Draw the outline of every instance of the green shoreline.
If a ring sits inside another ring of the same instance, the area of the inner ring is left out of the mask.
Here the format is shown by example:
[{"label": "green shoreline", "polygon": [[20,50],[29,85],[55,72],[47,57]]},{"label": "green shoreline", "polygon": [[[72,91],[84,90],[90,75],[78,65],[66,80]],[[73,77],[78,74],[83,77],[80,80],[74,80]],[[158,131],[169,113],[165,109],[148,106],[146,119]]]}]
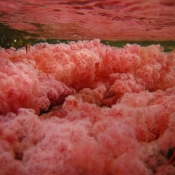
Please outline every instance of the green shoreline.
[{"label": "green shoreline", "polygon": [[[51,44],[62,43],[68,43],[71,41],[77,41],[75,40],[68,40],[50,39],[34,39],[39,37],[38,36],[30,34],[26,32],[21,31],[9,28],[8,26],[1,23],[0,24],[0,47],[7,49],[11,47],[13,47],[17,49],[23,47],[27,44],[33,45],[37,43],[41,43],[46,42]],[[113,46],[116,47],[124,47],[127,43],[134,44],[138,44],[142,46],[146,46],[154,44],[159,44],[163,47],[165,52],[170,52],[174,50],[175,50],[175,41],[115,41],[101,40],[101,42],[107,45]],[[26,38],[29,37],[29,39]]]}]

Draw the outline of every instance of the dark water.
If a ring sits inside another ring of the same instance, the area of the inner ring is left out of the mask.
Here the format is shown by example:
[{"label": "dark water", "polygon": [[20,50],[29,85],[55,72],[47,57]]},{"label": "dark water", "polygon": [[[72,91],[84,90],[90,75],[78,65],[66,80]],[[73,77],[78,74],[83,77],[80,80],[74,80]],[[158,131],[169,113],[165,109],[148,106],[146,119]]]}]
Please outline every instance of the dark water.
[{"label": "dark water", "polygon": [[7,48],[12,46],[16,48],[22,47],[28,44],[34,44],[40,42],[45,42],[54,43],[74,41],[79,40],[90,40],[96,38],[101,39],[103,43],[121,47],[128,43],[137,43],[143,45],[160,44],[164,47],[166,51],[172,51],[175,47],[175,0],[149,0],[145,1],[133,0],[128,0],[124,1],[120,0],[79,0],[75,1],[69,0],[22,0],[0,0],[0,46]]}]

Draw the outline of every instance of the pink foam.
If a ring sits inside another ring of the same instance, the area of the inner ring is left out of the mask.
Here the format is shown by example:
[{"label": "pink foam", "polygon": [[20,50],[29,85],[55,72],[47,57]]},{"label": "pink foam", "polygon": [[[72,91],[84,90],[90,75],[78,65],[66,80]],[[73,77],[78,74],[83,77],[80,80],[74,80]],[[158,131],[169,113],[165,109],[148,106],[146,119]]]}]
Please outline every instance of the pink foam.
[{"label": "pink foam", "polygon": [[101,44],[99,40],[72,42],[69,44],[51,44],[43,43],[32,46],[28,52],[23,48],[16,51],[12,48],[7,50],[1,48],[0,53],[0,153],[0,169],[2,175],[9,174],[19,175],[38,174],[45,174],[50,175],[57,174],[64,175],[68,174],[72,175],[83,174],[97,175],[106,174],[130,174],[157,175],[169,173],[173,175],[175,172],[173,154],[175,143],[174,135],[175,115],[174,95],[175,91],[175,68],[175,56],[174,52],[165,53],[159,45],[153,45],[146,47],[128,44],[123,48],[117,48],[108,46]]}]

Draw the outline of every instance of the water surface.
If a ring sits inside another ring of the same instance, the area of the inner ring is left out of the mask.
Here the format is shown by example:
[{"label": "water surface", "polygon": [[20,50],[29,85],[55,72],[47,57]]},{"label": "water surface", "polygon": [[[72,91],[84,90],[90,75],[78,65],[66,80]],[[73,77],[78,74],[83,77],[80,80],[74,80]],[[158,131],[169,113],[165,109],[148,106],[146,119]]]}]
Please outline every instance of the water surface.
[{"label": "water surface", "polygon": [[0,0],[0,45],[3,47],[8,47],[13,46],[17,48],[23,46],[27,43],[33,44],[37,42],[41,42],[46,41],[52,43],[76,40],[88,40],[98,38],[112,45],[123,45],[128,42],[142,44],[144,45],[158,43],[166,47],[168,46],[167,50],[173,50],[175,43],[175,0],[149,0],[145,1],[133,0],[128,0],[124,1],[120,0],[79,0],[75,1],[69,0],[61,0],[57,1],[53,0],[40,0],[36,1],[32,0]]}]

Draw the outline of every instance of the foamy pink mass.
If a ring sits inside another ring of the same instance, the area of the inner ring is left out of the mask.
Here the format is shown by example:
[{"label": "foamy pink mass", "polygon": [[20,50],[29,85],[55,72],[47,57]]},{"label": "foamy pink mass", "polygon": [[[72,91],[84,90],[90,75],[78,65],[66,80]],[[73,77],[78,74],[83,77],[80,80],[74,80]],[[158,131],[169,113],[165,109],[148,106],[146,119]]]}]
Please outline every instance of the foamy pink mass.
[{"label": "foamy pink mass", "polygon": [[6,49],[0,48],[0,170],[1,175],[93,175],[175,175],[175,170],[174,153],[175,142],[175,52],[164,52],[160,45],[152,45],[145,47],[134,44],[132,45],[128,44],[123,48],[112,47],[103,44],[97,39],[90,41],[85,41],[71,42],[68,44],[53,44],[41,43],[30,47],[30,49],[22,48],[15,50],[14,48]]}]

